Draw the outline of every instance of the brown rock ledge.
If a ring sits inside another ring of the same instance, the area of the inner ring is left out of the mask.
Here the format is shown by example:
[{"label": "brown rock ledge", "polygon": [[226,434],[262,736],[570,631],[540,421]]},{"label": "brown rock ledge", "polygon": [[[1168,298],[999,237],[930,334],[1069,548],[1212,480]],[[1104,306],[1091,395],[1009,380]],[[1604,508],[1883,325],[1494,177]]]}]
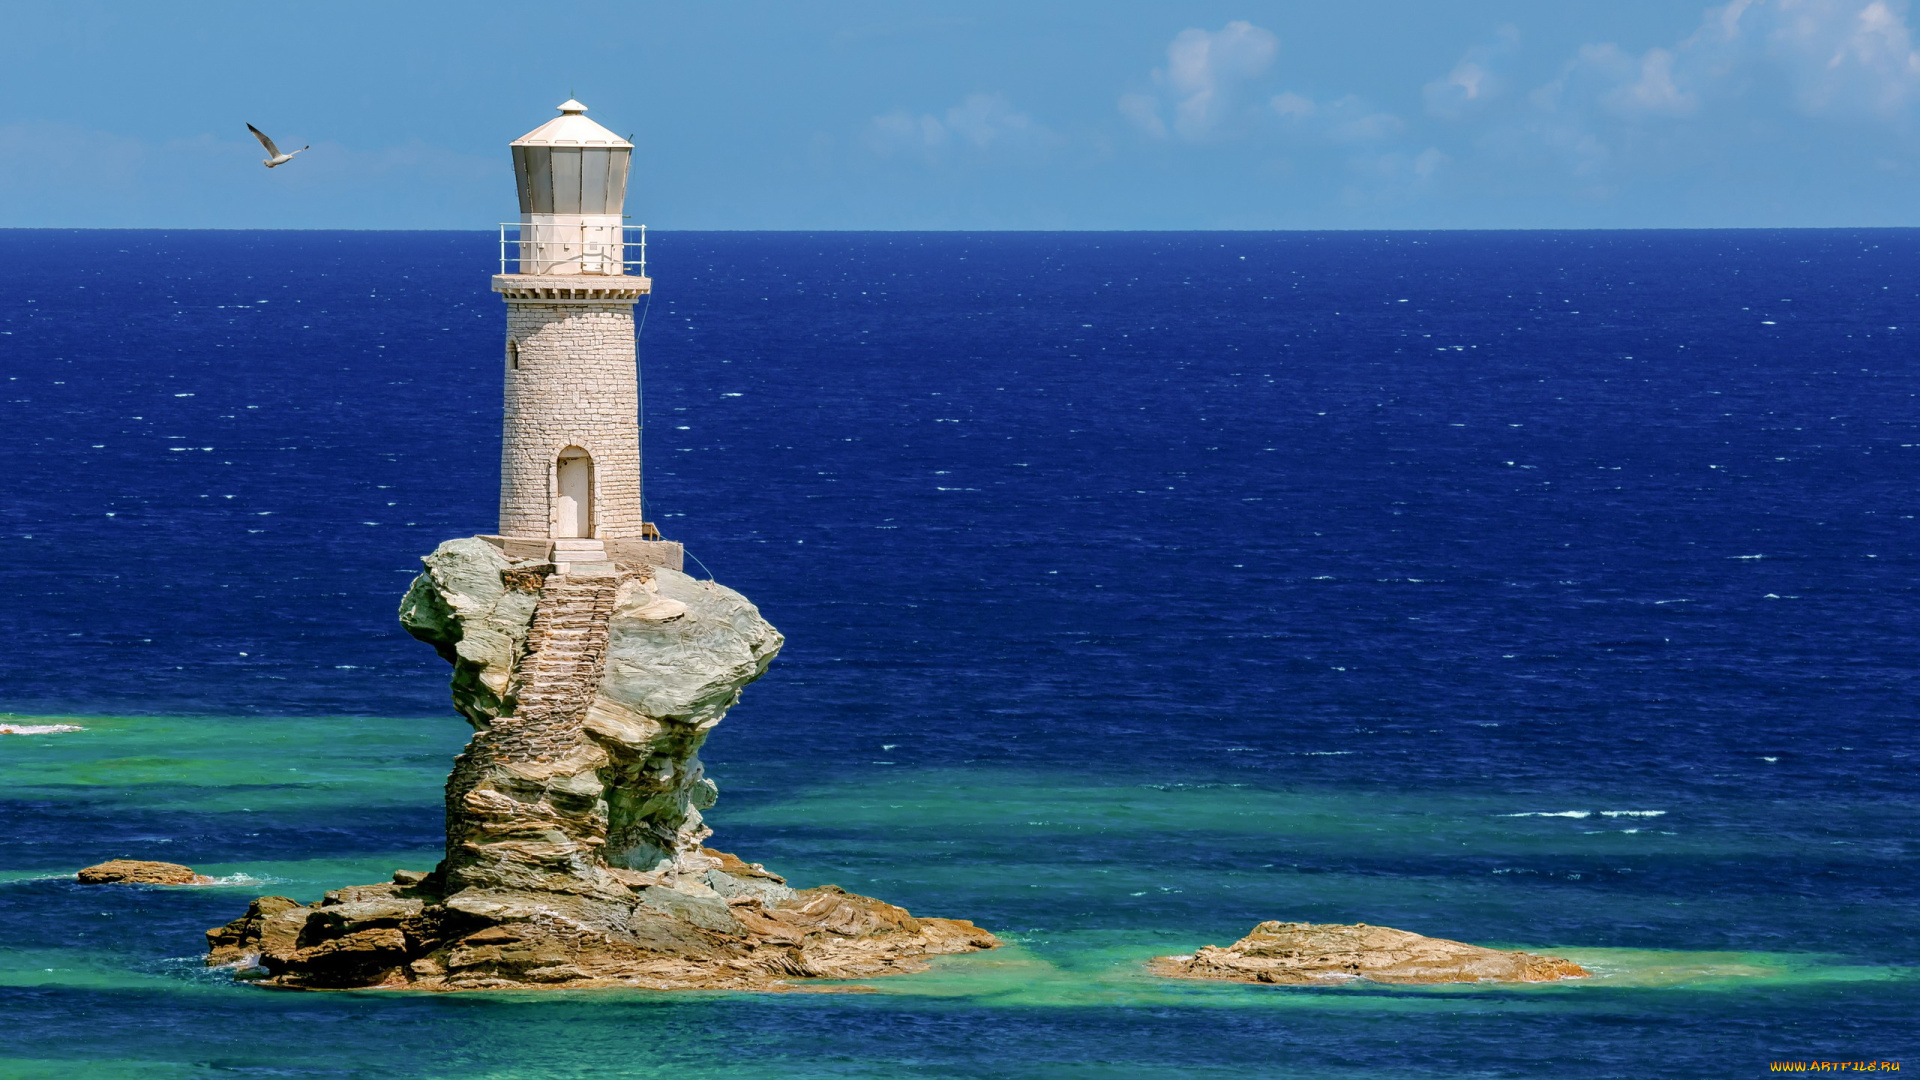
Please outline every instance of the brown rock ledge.
[{"label": "brown rock ledge", "polygon": [[1295,985],[1359,978],[1387,984],[1427,984],[1473,982],[1540,982],[1587,977],[1591,973],[1569,960],[1515,951],[1503,951],[1366,924],[1316,924],[1270,921],[1257,925],[1250,934],[1226,948],[1206,946],[1190,956],[1159,956],[1148,963],[1152,973],[1165,977]]},{"label": "brown rock ledge", "polygon": [[82,869],[75,875],[81,884],[151,884],[174,885],[207,884],[213,881],[211,877],[199,874],[188,866],[163,862],[115,859]]},{"label": "brown rock ledge", "polygon": [[400,871],[391,883],[337,889],[313,906],[276,896],[256,898],[242,918],[208,932],[209,963],[233,966],[241,977],[269,986],[303,989],[414,989],[435,991],[626,986],[655,989],[792,990],[794,978],[852,979],[926,970],[928,956],[994,948],[998,939],[967,921],[914,917],[901,908],[829,886],[797,891],[760,866],[702,847],[707,872],[698,879],[625,873],[619,893],[467,889],[442,901],[436,881],[426,874]]}]

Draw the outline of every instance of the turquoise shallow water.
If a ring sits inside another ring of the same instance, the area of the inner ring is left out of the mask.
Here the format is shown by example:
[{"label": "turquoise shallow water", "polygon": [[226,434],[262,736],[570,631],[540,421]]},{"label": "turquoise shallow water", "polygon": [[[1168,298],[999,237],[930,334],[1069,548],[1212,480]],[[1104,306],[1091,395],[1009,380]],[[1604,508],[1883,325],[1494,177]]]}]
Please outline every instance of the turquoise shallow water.
[{"label": "turquoise shallow water", "polygon": [[[1723,827],[1723,820],[1764,813],[1765,799],[1702,813],[1637,804],[1566,807],[1489,791],[1260,786],[1238,779],[1168,782],[1062,771],[869,766],[865,774],[809,784],[769,768],[741,809],[716,808],[717,845],[767,862],[804,886],[831,881],[930,913],[974,918],[1008,938],[1002,951],[940,960],[930,972],[784,995],[596,993],[453,995],[275,993],[235,984],[198,966],[199,934],[263,892],[299,897],[433,863],[438,790],[464,731],[455,719],[67,718],[86,730],[0,741],[0,785],[36,815],[8,838],[0,892],[0,980],[9,1012],[0,1077],[101,1076],[688,1077],[971,1076],[1316,1076],[1539,1075],[1586,1039],[1605,1045],[1615,1024],[1648,1024],[1693,1073],[1736,1053],[1744,1072],[1768,1051],[1764,1018],[1850,1006],[1871,1013],[1912,998],[1915,972],[1830,947],[1873,912],[1832,912],[1816,897],[1681,897],[1659,883],[1662,864],[1778,857],[1781,837]],[[1147,958],[1233,939],[1262,917],[1369,922],[1569,956],[1594,971],[1594,979],[1553,986],[1390,988],[1359,984],[1310,990],[1171,982],[1144,973]],[[114,855],[182,860],[221,880],[202,888],[82,888],[68,876],[76,866]],[[1825,926],[1800,940],[1742,949],[1654,948],[1622,942],[1700,940],[1699,923],[1726,923],[1730,905],[1745,924]],[[81,823],[112,823],[118,835],[79,840]],[[1604,1058],[1570,1074],[1614,1075]],[[1877,827],[1867,813],[1848,825],[1856,837]],[[212,858],[253,845],[258,858]],[[1889,1051],[1907,1035],[1880,1029]]]},{"label": "turquoise shallow water", "polygon": [[[1275,234],[658,234],[643,348],[647,515],[788,635],[784,652],[708,743],[719,845],[811,884],[834,882],[930,913],[976,918],[1012,944],[849,994],[421,998],[260,993],[197,970],[200,935],[261,890],[301,896],[431,863],[440,838],[440,782],[464,731],[448,714],[445,664],[395,625],[398,595],[436,542],[491,529],[497,501],[502,324],[490,234],[1,231],[0,535],[10,555],[0,609],[0,710],[81,716],[86,732],[0,740],[0,1076],[521,1077],[1718,1077],[1759,1075],[1769,1060],[1920,1059],[1919,534],[1919,232]],[[1266,918],[1367,922],[1575,956],[1600,974],[1577,986],[1424,989],[1168,986],[1140,975],[1145,956],[1231,940]],[[114,855],[192,863],[232,884],[178,890],[84,891],[63,875]]]}]

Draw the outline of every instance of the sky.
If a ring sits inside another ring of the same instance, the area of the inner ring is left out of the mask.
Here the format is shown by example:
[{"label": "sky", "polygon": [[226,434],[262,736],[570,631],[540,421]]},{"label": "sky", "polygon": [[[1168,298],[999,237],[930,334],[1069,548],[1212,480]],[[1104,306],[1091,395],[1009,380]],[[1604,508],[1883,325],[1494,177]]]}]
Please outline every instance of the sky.
[{"label": "sky", "polygon": [[[0,0],[0,227],[487,229],[516,212],[507,142],[546,121],[570,94],[637,147],[627,208],[634,221],[665,229],[1361,229],[1915,226],[1920,223],[1920,44],[1905,0],[1354,0],[1301,2],[804,0],[705,2],[223,3]],[[283,168],[265,169],[246,122],[307,153]]]}]

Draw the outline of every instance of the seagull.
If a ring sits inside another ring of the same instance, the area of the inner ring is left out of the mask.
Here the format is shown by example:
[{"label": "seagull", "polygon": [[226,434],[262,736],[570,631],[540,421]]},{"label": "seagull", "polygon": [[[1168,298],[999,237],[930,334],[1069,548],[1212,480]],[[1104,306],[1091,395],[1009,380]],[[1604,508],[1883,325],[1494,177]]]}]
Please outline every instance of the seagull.
[{"label": "seagull", "polygon": [[294,156],[311,147],[305,146],[290,153],[282,153],[268,136],[248,122],[247,127],[261,143],[270,156],[261,163],[267,167],[272,168],[291,161]]}]

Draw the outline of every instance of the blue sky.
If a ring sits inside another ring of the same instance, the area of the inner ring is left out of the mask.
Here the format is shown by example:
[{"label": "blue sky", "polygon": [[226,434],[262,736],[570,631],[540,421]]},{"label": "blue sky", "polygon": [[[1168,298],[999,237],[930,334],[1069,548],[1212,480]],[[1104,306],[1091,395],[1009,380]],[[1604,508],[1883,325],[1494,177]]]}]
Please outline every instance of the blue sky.
[{"label": "blue sky", "polygon": [[[639,146],[628,210],[657,229],[1047,229],[1913,226],[1920,223],[1920,41],[1903,0],[1604,0],[1346,0],[1330,2],[1005,2],[459,3],[0,3],[0,226],[487,228],[514,210],[506,142],[542,122],[569,93]],[[244,123],[312,151],[269,172]]]}]

